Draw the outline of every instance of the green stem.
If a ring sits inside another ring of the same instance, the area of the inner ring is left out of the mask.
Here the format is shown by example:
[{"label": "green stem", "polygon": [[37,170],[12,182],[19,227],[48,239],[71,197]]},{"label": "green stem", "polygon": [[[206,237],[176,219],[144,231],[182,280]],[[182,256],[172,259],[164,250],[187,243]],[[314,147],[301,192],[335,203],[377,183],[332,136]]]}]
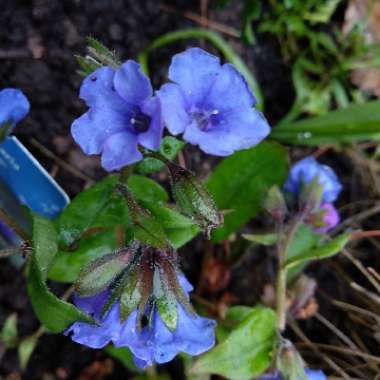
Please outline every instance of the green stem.
[{"label": "green stem", "polygon": [[[294,238],[296,232],[302,222],[304,218],[304,214],[302,214],[295,218],[293,223],[289,227],[286,231],[282,231],[280,235],[279,243],[277,248],[278,252],[278,269],[277,273],[276,294],[276,305],[277,323],[277,327],[280,332],[284,332],[286,325],[286,302],[287,280],[287,275],[288,271],[285,265],[288,256],[289,250]],[[283,242],[282,243],[283,237],[285,237]]]},{"label": "green stem", "polygon": [[260,88],[255,78],[252,74],[251,71],[244,62],[221,35],[213,31],[201,28],[191,28],[187,29],[183,29],[167,33],[159,37],[150,44],[139,54],[138,59],[145,73],[149,72],[148,64],[149,54],[154,50],[182,39],[206,39],[222,53],[226,60],[233,64],[245,78],[253,91],[257,99],[257,108],[263,110],[264,106],[263,96]]}]

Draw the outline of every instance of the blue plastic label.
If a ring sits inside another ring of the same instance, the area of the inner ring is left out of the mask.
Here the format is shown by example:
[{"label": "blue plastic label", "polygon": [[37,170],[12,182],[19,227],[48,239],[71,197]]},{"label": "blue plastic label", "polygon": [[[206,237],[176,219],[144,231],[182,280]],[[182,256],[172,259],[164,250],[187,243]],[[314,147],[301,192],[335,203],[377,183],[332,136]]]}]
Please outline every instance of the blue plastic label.
[{"label": "blue plastic label", "polygon": [[34,211],[45,216],[52,218],[57,216],[69,202],[68,196],[32,155],[16,137],[12,136],[7,138],[0,146],[0,180],[4,181],[23,205],[24,204]]}]

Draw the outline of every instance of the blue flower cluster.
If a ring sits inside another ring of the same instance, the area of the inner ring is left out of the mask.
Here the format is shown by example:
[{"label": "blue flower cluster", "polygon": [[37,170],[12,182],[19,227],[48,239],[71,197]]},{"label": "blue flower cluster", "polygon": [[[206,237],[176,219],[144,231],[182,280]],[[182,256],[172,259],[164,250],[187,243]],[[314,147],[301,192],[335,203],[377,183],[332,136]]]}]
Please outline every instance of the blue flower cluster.
[{"label": "blue flower cluster", "polygon": [[28,100],[25,96],[20,90],[12,88],[7,88],[0,91],[0,128],[6,126],[9,133],[18,122],[26,116],[30,109],[30,105]]},{"label": "blue flower cluster", "polygon": [[333,204],[333,203],[338,197],[342,189],[342,186],[336,174],[329,166],[320,164],[314,157],[306,157],[294,165],[291,169],[288,177],[285,183],[284,188],[285,192],[292,194],[296,199],[299,195],[304,187],[316,178],[323,191],[322,196],[322,202],[320,208],[322,212],[322,226],[316,229],[317,232],[324,233],[333,228],[339,223],[339,215]]},{"label": "blue flower cluster", "polygon": [[[184,305],[177,301],[178,322],[175,330],[171,331],[162,320],[156,306],[146,309],[146,325],[139,325],[137,308],[131,312],[125,322],[120,321],[120,302],[116,301],[103,318],[101,312],[110,295],[107,289],[95,296],[82,298],[75,297],[74,302],[79,308],[95,318],[98,324],[91,324],[83,322],[76,322],[65,332],[76,342],[92,348],[102,348],[111,342],[117,347],[128,347],[132,353],[136,365],[142,369],[155,363],[165,363],[172,360],[180,351],[192,355],[198,355],[210,349],[215,343],[215,336],[214,331],[216,323],[212,320],[198,316],[193,312],[188,311]],[[182,273],[178,273],[178,281],[186,294],[192,291],[193,287],[187,280]]]},{"label": "blue flower cluster", "polygon": [[102,167],[109,171],[116,170],[139,161],[143,158],[138,146],[154,150],[159,148],[163,133],[164,125],[174,135],[183,134],[183,139],[194,145],[198,145],[204,152],[219,156],[227,156],[238,150],[253,147],[266,137],[270,130],[268,123],[260,112],[253,108],[256,102],[255,98],[242,75],[230,64],[221,65],[218,58],[199,48],[191,48],[173,57],[169,70],[169,78],[173,83],[164,84],[154,97],[150,79],[143,74],[140,67],[136,62],[129,60],[116,69],[109,67],[101,67],[85,78],[80,91],[80,96],[86,103],[90,110],[73,122],[71,130],[75,140],[86,154],[102,154]]}]

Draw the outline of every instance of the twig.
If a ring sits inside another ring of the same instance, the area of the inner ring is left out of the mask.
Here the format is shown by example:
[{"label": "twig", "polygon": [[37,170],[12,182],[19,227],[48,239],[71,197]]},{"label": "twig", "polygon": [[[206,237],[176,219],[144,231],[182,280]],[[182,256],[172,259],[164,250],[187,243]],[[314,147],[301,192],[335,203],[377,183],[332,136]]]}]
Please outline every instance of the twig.
[{"label": "twig", "polygon": [[319,351],[315,346],[316,345],[309,340],[309,339],[302,331],[298,326],[295,321],[291,320],[289,323],[290,326],[298,337],[302,340],[303,340],[304,344],[310,347],[316,355],[321,357],[331,368],[341,375],[345,379],[350,379],[350,377],[343,369],[327,356]]},{"label": "twig", "polygon": [[7,225],[16,232],[17,235],[19,235],[19,237],[25,241],[29,240],[30,237],[29,236],[14,220],[14,219],[9,216],[1,207],[0,210],[0,220],[4,221],[6,225]]},{"label": "twig", "polygon": [[37,148],[44,155],[52,160],[58,165],[68,172],[72,173],[72,174],[81,179],[89,183],[90,184],[94,184],[95,180],[92,178],[83,173],[77,168],[74,166],[69,164],[56,155],[34,138],[30,138],[30,144]]},{"label": "twig", "polygon": [[198,24],[203,27],[212,29],[223,34],[236,38],[240,38],[241,34],[238,30],[231,27],[215,21],[210,20],[190,11],[179,12],[176,8],[165,4],[160,6],[162,10],[173,13],[182,14],[186,18]]},{"label": "twig", "polygon": [[314,315],[316,319],[317,319],[326,327],[333,332],[345,343],[352,349],[354,350],[358,350],[358,348],[350,338],[335,326],[323,316],[318,312]]}]

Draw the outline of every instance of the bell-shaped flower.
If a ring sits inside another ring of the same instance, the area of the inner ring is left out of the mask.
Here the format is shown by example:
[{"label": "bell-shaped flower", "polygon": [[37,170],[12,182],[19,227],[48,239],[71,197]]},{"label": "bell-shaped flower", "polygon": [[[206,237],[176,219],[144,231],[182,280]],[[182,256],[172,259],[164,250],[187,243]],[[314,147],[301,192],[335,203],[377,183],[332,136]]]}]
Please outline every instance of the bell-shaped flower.
[{"label": "bell-shaped flower", "polygon": [[199,48],[192,48],[174,56],[169,69],[169,78],[173,83],[164,84],[157,94],[161,102],[164,122],[169,131],[174,135],[183,134],[183,138],[190,143],[198,146],[206,153],[218,156],[227,156],[238,150],[245,149],[255,146],[269,134],[270,130],[268,123],[262,114],[254,108],[256,100],[245,79],[234,66],[228,63],[221,65],[218,58]]},{"label": "bell-shaped flower", "polygon": [[288,177],[285,183],[284,188],[286,192],[291,193],[296,196],[298,196],[307,184],[311,183],[316,177],[319,184],[322,188],[322,203],[330,203],[335,201],[342,189],[342,186],[336,174],[329,166],[318,163],[316,159],[310,156],[303,159],[295,164],[291,169]]},{"label": "bell-shaped flower", "polygon": [[[78,307],[92,316],[98,324],[75,322],[66,332],[74,341],[92,348],[101,348],[111,342],[118,347],[128,347],[133,355],[136,365],[142,368],[157,363],[164,363],[170,361],[180,352],[197,355],[208,350],[215,344],[215,321],[197,315],[191,307],[188,294],[193,288],[177,267],[175,253],[170,250],[164,251],[149,247],[140,247],[118,252],[93,262],[83,273],[83,277],[77,285],[78,291],[91,296],[76,296],[73,301]],[[94,290],[99,292],[93,296]],[[91,281],[97,282],[91,286]]]},{"label": "bell-shaped flower", "polygon": [[129,60],[116,69],[106,66],[96,70],[85,78],[80,90],[80,96],[86,103],[89,109],[86,113],[74,121],[71,127],[72,136],[86,154],[101,154],[102,167],[108,171],[118,170],[127,165],[132,164],[141,160],[142,155],[138,147],[140,145],[151,150],[157,150],[160,146],[163,130],[159,100],[154,96],[149,78],[142,72],[138,63]]},{"label": "bell-shaped flower", "polygon": [[15,125],[22,119],[26,116],[30,109],[30,104],[28,100],[24,94],[20,90],[12,88],[7,88],[0,91],[0,137],[4,138],[7,134],[11,132]]}]

